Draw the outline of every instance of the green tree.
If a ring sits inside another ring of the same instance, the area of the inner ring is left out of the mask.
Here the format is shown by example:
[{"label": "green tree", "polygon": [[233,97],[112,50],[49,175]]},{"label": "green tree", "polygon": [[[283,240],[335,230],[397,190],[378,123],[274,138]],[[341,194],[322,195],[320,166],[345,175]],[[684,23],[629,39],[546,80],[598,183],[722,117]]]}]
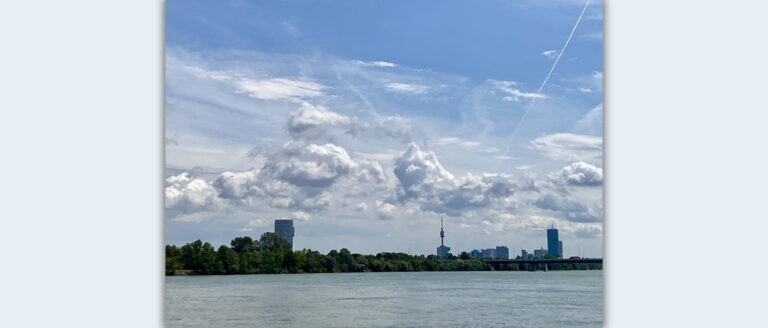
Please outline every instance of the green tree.
[{"label": "green tree", "polygon": [[236,253],[240,253],[244,251],[252,251],[254,242],[252,238],[245,236],[247,237],[237,237],[232,240],[230,244],[232,248]]},{"label": "green tree", "polygon": [[278,249],[291,250],[291,246],[290,243],[275,233],[269,232],[265,232],[255,244],[257,249],[262,251],[265,250],[271,250]]}]

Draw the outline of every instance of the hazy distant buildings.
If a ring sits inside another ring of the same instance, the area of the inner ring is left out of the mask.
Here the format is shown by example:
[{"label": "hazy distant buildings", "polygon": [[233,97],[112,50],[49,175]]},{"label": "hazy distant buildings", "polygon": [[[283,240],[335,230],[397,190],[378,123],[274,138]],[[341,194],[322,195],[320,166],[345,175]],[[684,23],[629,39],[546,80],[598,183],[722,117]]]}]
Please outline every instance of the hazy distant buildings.
[{"label": "hazy distant buildings", "polygon": [[495,250],[495,258],[508,259],[509,257],[509,249],[505,246],[497,246]]},{"label": "hazy distant buildings", "polygon": [[526,250],[522,249],[521,252],[521,258],[523,259],[527,259],[529,254],[528,253]]},{"label": "hazy distant buildings", "polygon": [[534,250],[534,252],[533,257],[539,259],[540,259],[545,255],[547,254],[547,250],[543,248],[539,249]]},{"label": "hazy distant buildings", "polygon": [[547,236],[548,254],[554,256],[560,256],[560,246],[558,234],[558,230],[554,228],[554,224],[551,229],[547,229]]},{"label": "hazy distant buildings", "polygon": [[450,247],[444,245],[444,240],[445,234],[443,228],[443,221],[441,217],[441,227],[440,234],[441,242],[441,246],[437,247],[437,255],[441,257],[445,257],[449,254],[450,248]]},{"label": "hazy distant buildings", "polygon": [[287,241],[288,241],[291,246],[293,246],[294,228],[293,224],[293,220],[287,219],[278,219],[274,221],[274,232],[281,237]]},{"label": "hazy distant buildings", "polygon": [[558,256],[562,258],[563,256],[563,246],[562,241],[558,241]]},{"label": "hazy distant buildings", "polygon": [[473,249],[470,253],[471,258],[472,257],[479,258],[483,257],[483,253],[482,250]]},{"label": "hazy distant buildings", "polygon": [[490,248],[488,249],[483,249],[482,252],[482,257],[485,258],[492,259],[496,257],[496,249]]}]

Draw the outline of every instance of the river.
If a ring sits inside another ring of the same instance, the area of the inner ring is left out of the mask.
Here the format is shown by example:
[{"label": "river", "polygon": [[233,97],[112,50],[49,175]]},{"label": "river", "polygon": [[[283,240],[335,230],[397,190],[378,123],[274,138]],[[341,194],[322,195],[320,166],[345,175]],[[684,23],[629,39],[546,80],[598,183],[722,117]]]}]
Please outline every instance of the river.
[{"label": "river", "polygon": [[253,275],[199,276],[171,276],[165,278],[165,321],[167,327],[601,327],[603,320],[603,271],[568,271],[530,272],[496,271],[492,272],[419,272]]}]

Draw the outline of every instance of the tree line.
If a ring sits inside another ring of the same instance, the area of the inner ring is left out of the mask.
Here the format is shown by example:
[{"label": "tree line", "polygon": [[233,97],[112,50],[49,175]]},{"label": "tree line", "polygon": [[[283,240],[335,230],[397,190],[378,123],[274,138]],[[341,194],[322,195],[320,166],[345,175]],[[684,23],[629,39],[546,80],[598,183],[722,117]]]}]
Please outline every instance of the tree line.
[{"label": "tree line", "polygon": [[[197,240],[179,247],[172,245],[165,245],[165,275],[188,274],[243,274],[266,273],[325,273],[348,272],[396,272],[419,271],[474,271],[543,269],[543,267],[529,268],[523,264],[506,264],[495,268],[483,259],[470,257],[468,253],[462,252],[458,257],[450,254],[444,259],[434,255],[413,255],[387,252],[370,255],[353,254],[348,249],[332,250],[327,254],[307,249],[293,251],[291,245],[283,238],[273,232],[266,232],[257,241],[247,236],[232,239],[229,246],[224,245],[214,248],[210,243]],[[550,270],[573,270],[602,269],[600,264],[551,264]]]}]

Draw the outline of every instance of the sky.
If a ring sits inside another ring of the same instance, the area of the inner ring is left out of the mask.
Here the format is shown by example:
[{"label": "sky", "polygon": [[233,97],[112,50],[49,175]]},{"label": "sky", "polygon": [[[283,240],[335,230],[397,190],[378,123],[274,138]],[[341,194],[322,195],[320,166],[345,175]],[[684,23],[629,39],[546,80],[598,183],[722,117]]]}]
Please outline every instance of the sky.
[{"label": "sky", "polygon": [[294,249],[308,248],[324,252],[345,247],[354,253],[373,254],[386,251],[433,255],[439,245],[440,218],[445,219],[446,243],[453,253],[505,245],[515,254],[546,246],[546,228],[557,226],[566,256],[602,257],[603,206],[602,1],[558,1],[263,1],[170,1],[166,4],[165,105],[165,243],[180,245],[199,239],[219,246],[240,235],[256,238],[273,228],[273,219],[295,219]]}]

